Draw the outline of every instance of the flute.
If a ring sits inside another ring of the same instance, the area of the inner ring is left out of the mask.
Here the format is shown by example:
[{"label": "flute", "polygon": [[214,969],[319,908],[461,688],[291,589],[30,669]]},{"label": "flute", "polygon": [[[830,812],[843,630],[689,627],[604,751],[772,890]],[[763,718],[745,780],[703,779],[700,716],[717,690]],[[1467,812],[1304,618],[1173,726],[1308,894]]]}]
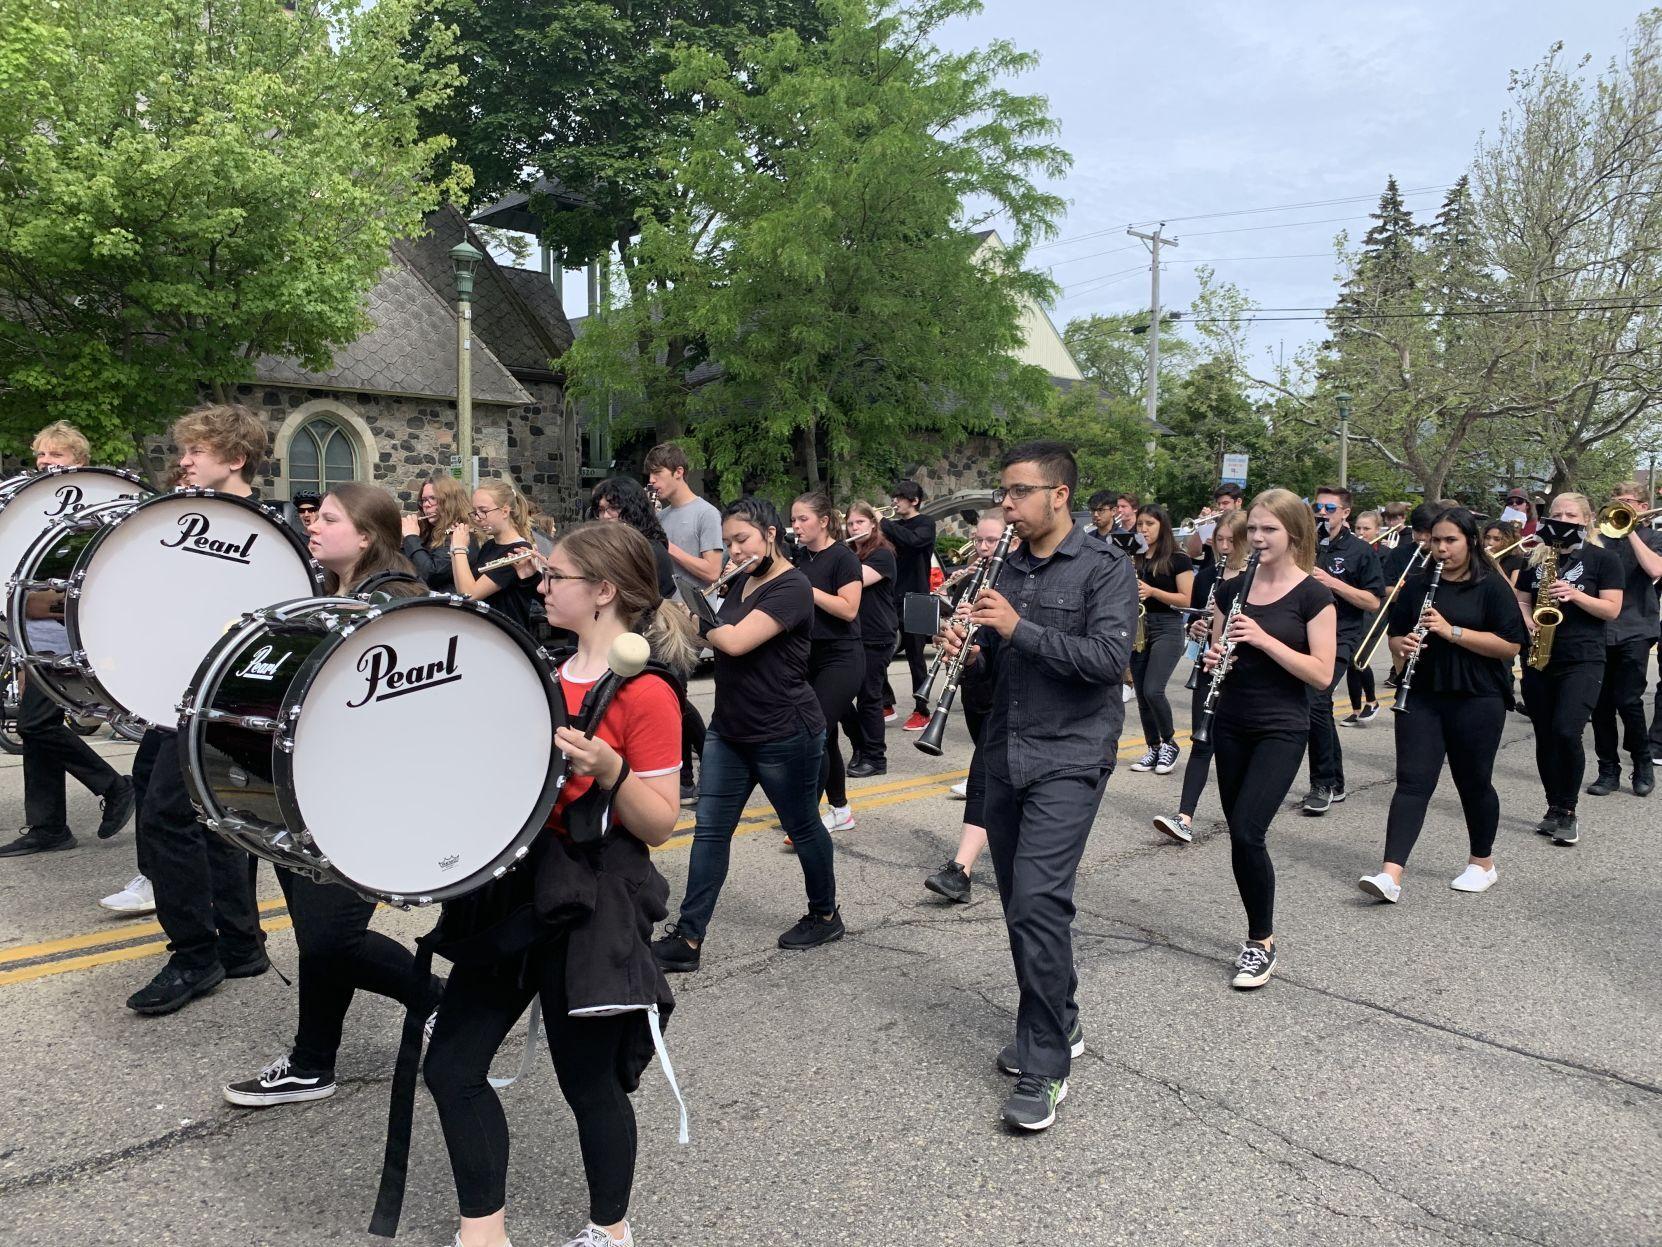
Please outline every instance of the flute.
[{"label": "flute", "polygon": [[533,547],[491,561],[480,566],[476,571],[475,576],[482,575],[490,571],[514,565],[525,560],[538,557],[538,552]]}]

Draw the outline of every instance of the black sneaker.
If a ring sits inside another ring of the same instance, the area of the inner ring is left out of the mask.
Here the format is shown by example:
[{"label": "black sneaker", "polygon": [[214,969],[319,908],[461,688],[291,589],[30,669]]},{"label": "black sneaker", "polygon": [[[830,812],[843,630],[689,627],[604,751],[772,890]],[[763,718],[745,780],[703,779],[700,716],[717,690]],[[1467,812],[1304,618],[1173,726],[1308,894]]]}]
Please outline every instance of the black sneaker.
[{"label": "black sneaker", "polygon": [[1316,786],[1304,797],[1300,808],[1305,815],[1316,816],[1324,815],[1331,807],[1335,799],[1333,790],[1322,786]]},{"label": "black sneaker", "polygon": [[938,871],[927,878],[924,883],[927,890],[954,902],[964,903],[969,900],[971,892],[971,879],[966,869],[954,860],[948,862]]},{"label": "black sneaker", "polygon": [[874,760],[863,757],[847,767],[846,774],[852,778],[864,778],[887,774],[886,760]]},{"label": "black sneaker", "polygon": [[1034,1075],[1024,1075],[1019,1078],[1015,1088],[1002,1106],[1000,1116],[1005,1123],[1014,1128],[1035,1132],[1046,1129],[1055,1121],[1057,1105],[1067,1097],[1068,1085],[1066,1079],[1049,1079]]},{"label": "black sneaker", "polygon": [[121,775],[117,781],[101,798],[102,816],[97,832],[97,837],[102,840],[109,839],[121,831],[133,815],[135,804],[135,788],[130,778]]},{"label": "black sneaker", "polygon": [[66,830],[56,834],[46,833],[33,828],[23,830],[12,842],[0,847],[0,857],[15,857],[73,849],[76,844],[73,834]]},{"label": "black sneaker", "polygon": [[[1002,1048],[997,1057],[997,1064],[1001,1072],[1013,1077],[1019,1077],[1021,1073],[1017,1060],[1016,1043],[1012,1042]],[[1069,1035],[1070,1045],[1070,1056],[1076,1060],[1085,1053],[1085,1040],[1081,1022],[1077,1021]]]},{"label": "black sneaker", "polygon": [[811,913],[805,915],[790,929],[778,938],[778,948],[790,950],[804,950],[841,939],[846,931],[839,911],[835,911],[829,918],[822,918]]},{"label": "black sneaker", "polygon": [[1558,830],[1558,823],[1564,812],[1554,807],[1549,806],[1544,816],[1537,824],[1534,829],[1537,834],[1548,836],[1554,836]]},{"label": "black sneaker", "polygon": [[1380,709],[1378,702],[1373,702],[1364,706],[1360,713],[1356,715],[1357,723],[1364,726],[1372,722],[1379,715]]},{"label": "black sneaker", "polygon": [[226,978],[231,979],[251,978],[259,976],[271,969],[272,963],[263,949],[242,959],[223,962]]},{"label": "black sneaker", "polygon": [[1652,759],[1646,758],[1635,758],[1632,773],[1632,790],[1635,796],[1648,797],[1655,790],[1654,766]]},{"label": "black sneaker", "polygon": [[689,784],[681,784],[680,789],[680,795],[679,800],[682,807],[696,806],[698,800],[699,790],[697,782]]},{"label": "black sneaker", "polygon": [[1600,766],[1597,778],[1583,790],[1587,795],[1598,796],[1611,795],[1619,789],[1621,781],[1620,770]]},{"label": "black sneaker", "polygon": [[144,988],[130,996],[126,1002],[128,1008],[141,1015],[158,1016],[172,1013],[182,1008],[195,998],[206,994],[223,982],[226,976],[225,968],[217,962],[203,970],[181,970],[170,961]]},{"label": "black sneaker", "polygon": [[1154,828],[1172,839],[1185,844],[1192,842],[1192,826],[1181,815],[1171,816],[1160,815],[1152,820]]},{"label": "black sneaker", "polygon": [[240,1082],[225,1085],[222,1090],[224,1099],[234,1105],[257,1108],[329,1098],[337,1091],[333,1072],[307,1073],[291,1067],[289,1058],[286,1054],[264,1068],[257,1077]]},{"label": "black sneaker", "polygon": [[1579,841],[1579,828],[1575,813],[1571,811],[1562,814],[1557,821],[1556,828],[1551,836],[1553,843],[1563,846],[1575,846]]},{"label": "black sneaker", "polygon": [[683,937],[677,924],[670,924],[661,938],[652,942],[652,951],[660,969],[667,973],[690,972],[700,969],[701,947],[694,947]]},{"label": "black sneaker", "polygon": [[1244,944],[1237,960],[1231,986],[1242,991],[1262,987],[1273,974],[1276,962],[1276,954],[1273,946],[1250,940]]},{"label": "black sneaker", "polygon": [[1360,720],[1360,715],[1354,711],[1337,720],[1337,725],[1343,727],[1353,727],[1357,725]]}]

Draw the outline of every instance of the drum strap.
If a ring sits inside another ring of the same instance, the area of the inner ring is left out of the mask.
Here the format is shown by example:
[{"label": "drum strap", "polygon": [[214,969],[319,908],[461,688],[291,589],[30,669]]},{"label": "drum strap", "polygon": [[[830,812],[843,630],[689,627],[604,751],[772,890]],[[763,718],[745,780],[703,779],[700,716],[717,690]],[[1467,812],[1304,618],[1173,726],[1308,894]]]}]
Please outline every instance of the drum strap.
[{"label": "drum strap", "polygon": [[[425,1009],[413,1005],[406,1010],[392,1083],[381,1181],[369,1229],[369,1233],[388,1238],[396,1236],[405,1194],[414,1107],[424,1034]],[[416,941],[416,955],[412,975],[416,983],[426,983],[431,977],[435,929]]]}]

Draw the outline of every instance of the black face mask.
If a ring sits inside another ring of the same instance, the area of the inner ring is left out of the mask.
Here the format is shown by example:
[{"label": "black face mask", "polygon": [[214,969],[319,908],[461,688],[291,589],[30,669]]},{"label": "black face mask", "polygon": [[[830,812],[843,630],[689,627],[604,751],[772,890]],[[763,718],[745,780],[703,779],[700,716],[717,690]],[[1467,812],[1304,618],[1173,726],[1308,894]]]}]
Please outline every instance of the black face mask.
[{"label": "black face mask", "polygon": [[1548,519],[1540,521],[1538,535],[1548,544],[1561,549],[1572,547],[1581,543],[1584,538],[1585,526],[1567,521]]},{"label": "black face mask", "polygon": [[774,562],[773,554],[767,554],[760,559],[747,571],[752,580],[758,580],[766,576],[770,571]]}]

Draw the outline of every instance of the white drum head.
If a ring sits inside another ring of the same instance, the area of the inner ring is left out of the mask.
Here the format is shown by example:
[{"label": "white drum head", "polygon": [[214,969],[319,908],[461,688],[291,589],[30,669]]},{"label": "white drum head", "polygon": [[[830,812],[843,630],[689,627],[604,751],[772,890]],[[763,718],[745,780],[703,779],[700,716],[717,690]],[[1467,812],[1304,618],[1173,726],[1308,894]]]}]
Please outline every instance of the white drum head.
[{"label": "white drum head", "polygon": [[[114,473],[88,470],[73,470],[60,473],[44,474],[18,488],[0,507],[0,580],[9,579],[32,543],[51,523],[76,507],[141,496],[147,492],[143,486]],[[0,612],[5,611],[4,602],[0,599]]]},{"label": "white drum head", "polygon": [[537,811],[554,752],[547,686],[530,658],[502,627],[473,610],[436,606],[392,611],[361,626],[329,652],[304,695],[292,755],[292,796],[316,849],[353,883],[382,894],[419,897],[457,883],[490,865],[510,844]]},{"label": "white drum head", "polygon": [[174,727],[178,717],[177,705],[208,651],[240,614],[290,599],[311,596],[317,591],[309,561],[297,551],[277,519],[226,500],[177,494],[163,496],[141,505],[100,537],[83,558],[84,579],[74,613],[80,645],[94,676],[120,708],[154,726]]}]

